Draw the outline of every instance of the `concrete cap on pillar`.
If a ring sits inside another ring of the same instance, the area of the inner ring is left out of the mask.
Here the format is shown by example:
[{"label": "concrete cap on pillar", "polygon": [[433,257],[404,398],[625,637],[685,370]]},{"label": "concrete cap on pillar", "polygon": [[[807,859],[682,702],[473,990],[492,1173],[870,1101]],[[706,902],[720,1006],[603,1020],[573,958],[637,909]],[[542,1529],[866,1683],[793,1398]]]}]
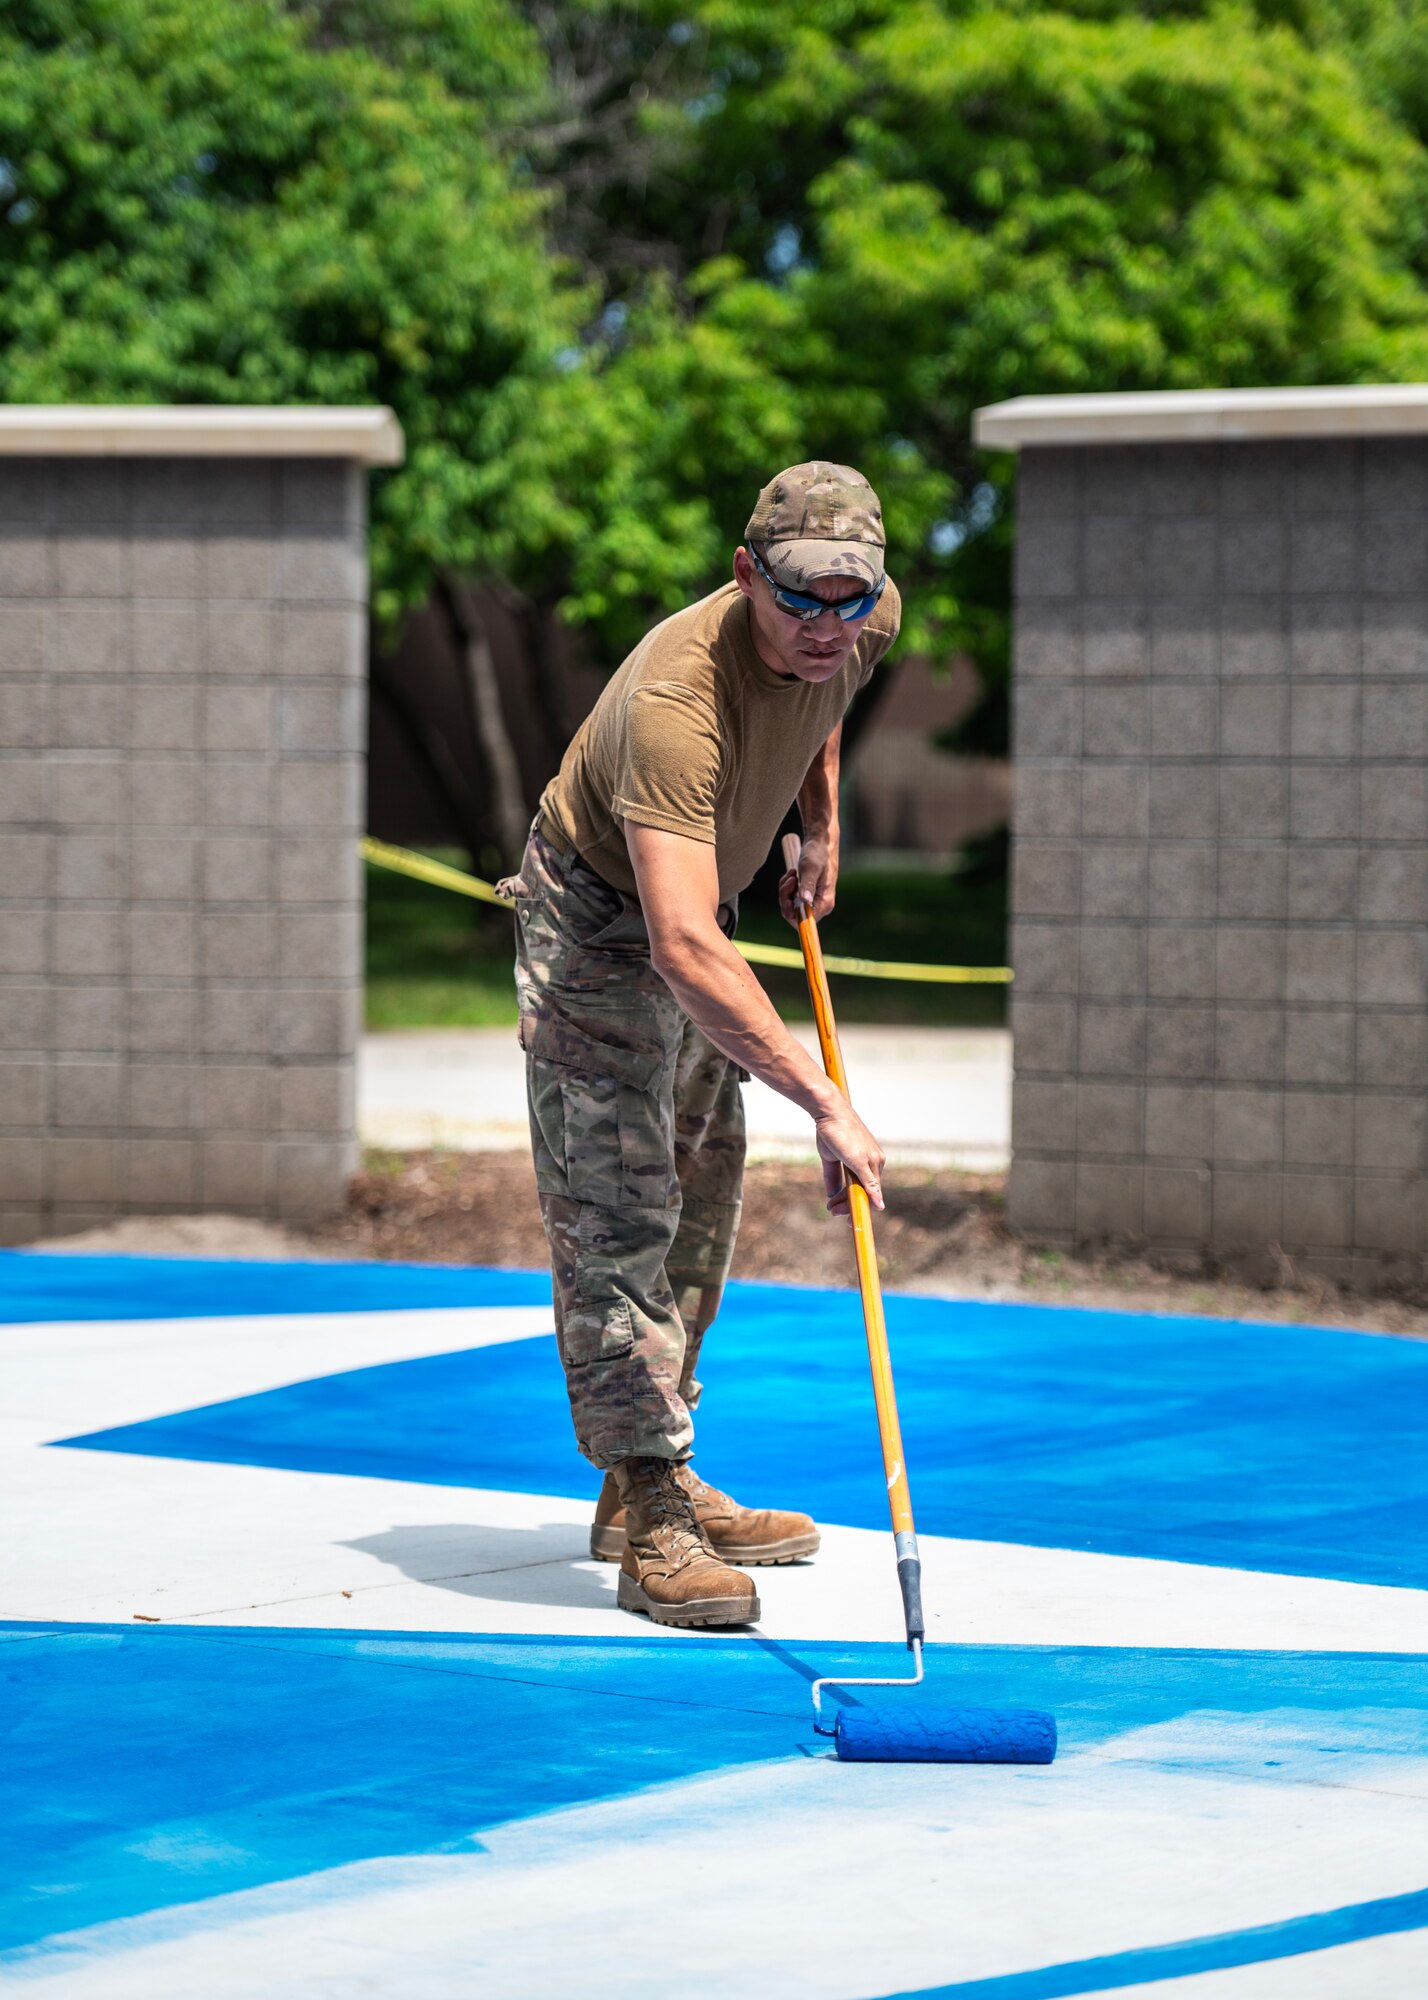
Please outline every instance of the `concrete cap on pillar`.
[{"label": "concrete cap on pillar", "polygon": [[386,406],[321,407],[12,405],[0,407],[0,456],[295,458],[338,458],[378,467],[402,463],[405,437],[394,412]]},{"label": "concrete cap on pillar", "polygon": [[1363,386],[1024,396],[981,408],[973,414],[973,440],[979,447],[1014,451],[1023,446],[1330,438],[1428,434],[1428,384],[1378,384]]}]

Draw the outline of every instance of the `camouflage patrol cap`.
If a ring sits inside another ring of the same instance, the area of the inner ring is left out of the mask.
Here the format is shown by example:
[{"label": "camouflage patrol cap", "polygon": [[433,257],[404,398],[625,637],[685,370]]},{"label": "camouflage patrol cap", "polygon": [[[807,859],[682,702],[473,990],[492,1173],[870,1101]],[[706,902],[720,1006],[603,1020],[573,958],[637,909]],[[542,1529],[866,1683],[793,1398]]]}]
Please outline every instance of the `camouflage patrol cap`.
[{"label": "camouflage patrol cap", "polygon": [[803,591],[816,579],[844,575],[873,588],[883,576],[885,537],[879,501],[867,480],[852,467],[815,459],[784,470],[763,488],[747,526],[744,538],[757,546],[765,563],[779,583],[792,590]]}]

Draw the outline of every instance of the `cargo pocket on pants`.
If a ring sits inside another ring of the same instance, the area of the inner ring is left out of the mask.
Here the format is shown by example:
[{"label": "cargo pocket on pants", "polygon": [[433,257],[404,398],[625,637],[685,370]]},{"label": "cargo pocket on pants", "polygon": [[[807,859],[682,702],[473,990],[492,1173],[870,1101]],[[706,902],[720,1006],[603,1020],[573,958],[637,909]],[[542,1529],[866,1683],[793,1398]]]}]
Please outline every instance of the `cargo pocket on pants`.
[{"label": "cargo pocket on pants", "polygon": [[627,1361],[634,1349],[634,1327],[628,1298],[607,1293],[603,1297],[587,1296],[577,1285],[577,1297],[567,1306],[562,1333],[563,1360],[568,1374],[583,1371],[593,1376]]},{"label": "cargo pocket on pants", "polygon": [[539,1120],[548,1147],[557,1160],[571,1199],[612,1210],[634,1206],[666,1207],[678,1197],[674,1158],[672,1102],[666,1080],[669,1070],[662,1052],[599,1040],[567,1015],[553,1009],[522,1021],[521,1039],[534,1067],[544,1071],[543,1097],[553,1086],[559,1101],[558,1135],[548,1108]]}]

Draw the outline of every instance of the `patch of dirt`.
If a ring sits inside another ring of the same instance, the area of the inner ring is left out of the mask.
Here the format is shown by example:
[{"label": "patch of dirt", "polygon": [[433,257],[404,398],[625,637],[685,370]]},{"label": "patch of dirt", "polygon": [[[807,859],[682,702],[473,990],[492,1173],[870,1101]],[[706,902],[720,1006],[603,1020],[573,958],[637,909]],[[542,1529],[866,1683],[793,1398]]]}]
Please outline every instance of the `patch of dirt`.
[{"label": "patch of dirt", "polygon": [[[1287,1258],[1281,1259],[1281,1283],[1264,1288],[1208,1270],[1189,1274],[1166,1268],[1148,1256],[1113,1246],[1078,1256],[1030,1248],[1016,1237],[1004,1220],[1004,1176],[950,1170],[902,1170],[876,1227],[880,1266],[888,1287],[1009,1301],[1358,1328],[1428,1338],[1428,1306],[1415,1295],[1367,1297],[1300,1275]],[[370,1152],[338,1219],[308,1231],[225,1214],[139,1217],[29,1246],[37,1251],[240,1259],[361,1258],[539,1268],[548,1261],[531,1165],[524,1152]],[[781,1161],[756,1161],[746,1169],[744,1213],[733,1268],[737,1277],[851,1287],[857,1279],[847,1226],[827,1216],[815,1168]]]},{"label": "patch of dirt", "polygon": [[[1143,1254],[1112,1248],[1079,1257],[1031,1249],[1014,1235],[1004,1220],[1005,1176],[946,1170],[902,1171],[876,1227],[880,1265],[888,1287],[1012,1301],[1360,1328],[1428,1338],[1428,1308],[1411,1298],[1363,1297],[1299,1275],[1283,1258],[1280,1284],[1264,1289],[1208,1271],[1190,1275],[1162,1267]],[[308,1253],[527,1267],[542,1267],[547,1259],[530,1160],[522,1153],[371,1153],[350,1191],[345,1215],[307,1237]],[[747,1166],[743,1219],[733,1269],[737,1277],[826,1285],[855,1283],[853,1252],[846,1225],[827,1216],[815,1168],[763,1160]]]},{"label": "patch of dirt", "polygon": [[133,1216],[72,1235],[43,1239],[27,1246],[34,1251],[70,1254],[119,1254],[248,1260],[319,1259],[342,1255],[341,1250],[320,1248],[307,1234],[255,1218],[219,1213],[193,1215]]}]

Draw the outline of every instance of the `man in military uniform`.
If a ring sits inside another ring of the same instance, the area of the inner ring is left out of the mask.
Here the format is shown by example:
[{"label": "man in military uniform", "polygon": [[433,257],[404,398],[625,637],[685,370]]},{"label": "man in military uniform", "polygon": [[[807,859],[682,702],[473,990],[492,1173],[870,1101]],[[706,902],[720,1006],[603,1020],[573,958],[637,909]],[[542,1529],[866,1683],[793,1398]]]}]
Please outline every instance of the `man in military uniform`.
[{"label": "man in military uniform", "polygon": [[739,1221],[744,1141],[740,1082],[749,1072],[808,1111],[835,1212],[846,1170],[882,1205],[880,1145],[784,1025],[732,942],[737,898],[762,863],[795,795],[804,827],[801,863],[779,886],[790,921],[802,895],[820,917],[833,907],[838,859],[837,782],[841,718],[897,635],[900,600],[884,569],[884,532],[876,494],[852,468],[815,460],[780,473],[760,494],[728,584],[652,629],[608,683],[547,789],[517,878],[518,984],[537,1186],[552,1256],[558,1340],[580,1451],[606,1474],[592,1533],[592,1553],[620,1564],[618,1604],[669,1625],[734,1626],[759,1617],[755,1583],[736,1566],[788,1562],[815,1552],[819,1534],[808,1515],[745,1508],[697,1478],[690,1463],[699,1350],[718,1307]]}]

